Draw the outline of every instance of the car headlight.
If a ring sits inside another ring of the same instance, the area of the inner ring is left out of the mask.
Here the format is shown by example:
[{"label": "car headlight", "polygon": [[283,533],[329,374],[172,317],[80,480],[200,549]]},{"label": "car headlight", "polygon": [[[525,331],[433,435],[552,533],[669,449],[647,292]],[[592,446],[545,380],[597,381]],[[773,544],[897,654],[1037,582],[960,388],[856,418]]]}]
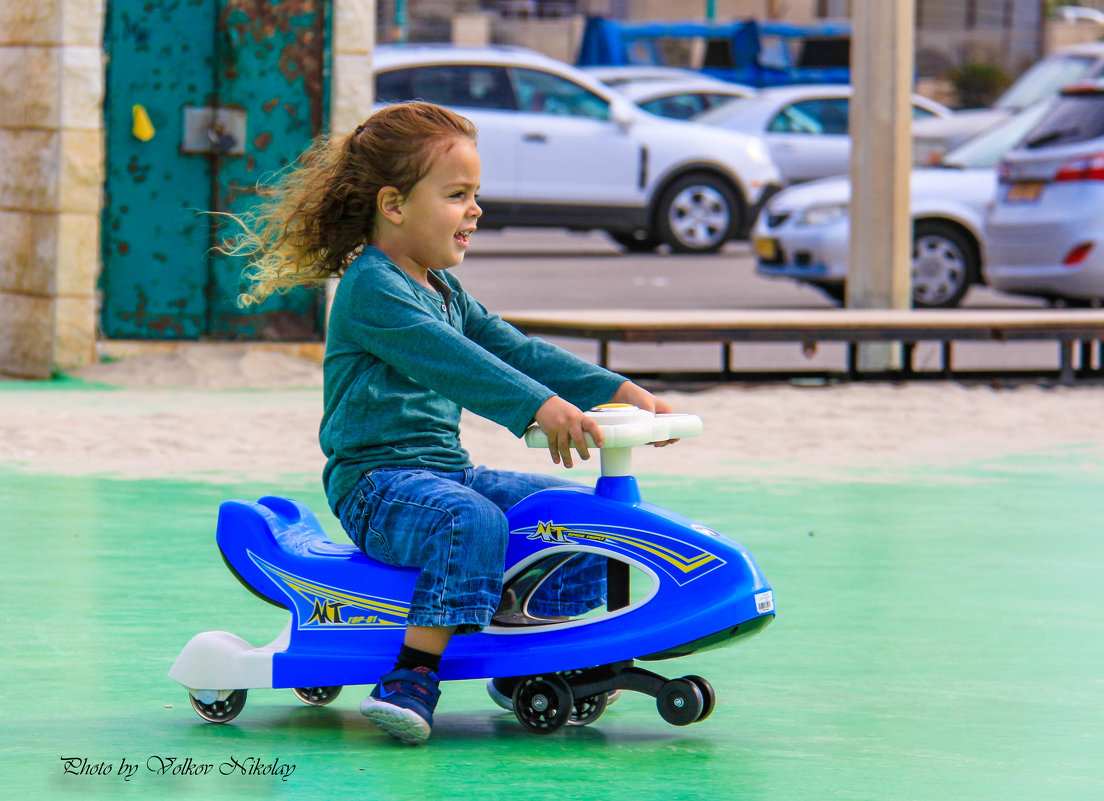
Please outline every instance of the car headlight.
[{"label": "car headlight", "polygon": [[848,205],[844,203],[814,205],[805,210],[797,220],[797,225],[810,226],[822,226],[830,224],[847,217],[848,213]]}]

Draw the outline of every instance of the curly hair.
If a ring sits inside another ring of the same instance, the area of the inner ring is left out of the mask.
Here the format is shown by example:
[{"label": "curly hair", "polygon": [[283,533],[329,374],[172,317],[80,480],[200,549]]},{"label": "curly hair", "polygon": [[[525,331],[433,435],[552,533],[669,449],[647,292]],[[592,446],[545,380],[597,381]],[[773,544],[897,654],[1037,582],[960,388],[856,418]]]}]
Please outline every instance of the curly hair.
[{"label": "curly hair", "polygon": [[244,275],[252,286],[237,299],[243,307],[298,286],[316,285],[341,274],[362,247],[373,240],[378,191],[390,185],[406,197],[431,168],[434,152],[441,142],[461,135],[476,141],[476,127],[468,119],[431,103],[411,102],[389,106],[373,114],[350,135],[340,140],[320,136],[274,184],[260,187],[261,200],[251,211],[230,216],[242,229],[220,250],[228,255],[246,257],[251,262]]}]

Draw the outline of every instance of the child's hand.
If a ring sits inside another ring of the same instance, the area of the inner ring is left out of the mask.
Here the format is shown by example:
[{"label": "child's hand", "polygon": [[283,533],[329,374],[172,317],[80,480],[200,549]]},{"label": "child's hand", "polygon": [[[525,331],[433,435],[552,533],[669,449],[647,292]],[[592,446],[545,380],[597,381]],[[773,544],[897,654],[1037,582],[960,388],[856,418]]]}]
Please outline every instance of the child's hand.
[{"label": "child's hand", "polygon": [[585,460],[589,459],[589,451],[585,436],[589,434],[598,448],[602,443],[602,436],[598,424],[575,406],[557,396],[553,396],[543,403],[536,413],[534,419],[548,438],[549,450],[553,462],[571,468],[573,464],[571,453],[572,445],[577,450],[580,457]]},{"label": "child's hand", "polygon": [[[625,381],[618,389],[610,402],[629,404],[656,414],[670,414],[674,411],[670,404],[630,381]],[[676,439],[653,443],[655,447],[662,447],[679,441]]]}]

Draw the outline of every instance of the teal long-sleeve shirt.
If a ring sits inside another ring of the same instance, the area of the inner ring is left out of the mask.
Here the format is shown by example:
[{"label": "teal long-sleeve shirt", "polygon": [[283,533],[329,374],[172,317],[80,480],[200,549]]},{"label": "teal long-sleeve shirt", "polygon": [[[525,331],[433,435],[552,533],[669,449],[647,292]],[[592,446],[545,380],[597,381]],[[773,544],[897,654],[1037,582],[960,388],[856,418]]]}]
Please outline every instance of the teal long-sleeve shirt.
[{"label": "teal long-sleeve shirt", "polygon": [[459,426],[462,407],[500,424],[520,438],[542,404],[555,394],[585,410],[608,401],[626,379],[541,340],[527,337],[466,294],[457,278],[444,270],[430,274],[438,290],[431,290],[412,279],[375,247],[368,247],[351,263],[339,283],[330,313],[324,368],[324,408],[319,441],[327,461],[322,476],[329,505],[335,509],[364,473],[379,467],[420,467],[452,471],[472,466],[468,454],[460,443]]}]

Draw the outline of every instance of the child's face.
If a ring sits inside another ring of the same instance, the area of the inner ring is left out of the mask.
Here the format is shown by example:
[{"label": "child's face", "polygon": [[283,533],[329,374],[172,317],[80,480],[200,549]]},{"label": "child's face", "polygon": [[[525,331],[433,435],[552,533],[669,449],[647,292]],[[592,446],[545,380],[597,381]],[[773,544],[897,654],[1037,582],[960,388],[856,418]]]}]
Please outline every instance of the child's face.
[{"label": "child's face", "polygon": [[[403,222],[399,229],[398,253],[387,254],[402,267],[413,266],[422,271],[447,269],[461,263],[468,246],[468,239],[482,213],[475,200],[480,178],[481,163],[475,143],[465,137],[457,137],[437,146],[429,172],[417,183],[402,203]],[[400,263],[398,259],[408,260],[407,264]]]}]

